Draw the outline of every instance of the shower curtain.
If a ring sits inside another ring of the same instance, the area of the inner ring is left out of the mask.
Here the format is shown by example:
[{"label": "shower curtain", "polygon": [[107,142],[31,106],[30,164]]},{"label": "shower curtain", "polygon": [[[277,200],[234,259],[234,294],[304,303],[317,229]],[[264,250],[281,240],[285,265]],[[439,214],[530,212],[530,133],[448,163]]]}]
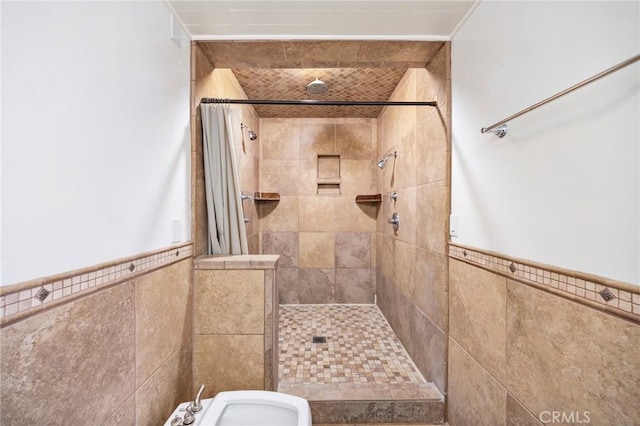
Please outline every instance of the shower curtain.
[{"label": "shower curtain", "polygon": [[233,143],[233,130],[229,104],[200,104],[203,132],[203,148],[205,179],[205,189],[208,223],[208,254],[248,254],[248,247],[239,184],[238,171]]}]

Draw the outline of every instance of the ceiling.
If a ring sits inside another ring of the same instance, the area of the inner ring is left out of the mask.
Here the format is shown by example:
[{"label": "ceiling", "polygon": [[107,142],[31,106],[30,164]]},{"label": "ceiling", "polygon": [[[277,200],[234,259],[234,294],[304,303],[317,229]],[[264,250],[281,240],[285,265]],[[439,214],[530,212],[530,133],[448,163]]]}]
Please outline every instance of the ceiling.
[{"label": "ceiling", "polygon": [[360,40],[364,39],[413,40],[448,40],[456,28],[476,1],[448,0],[299,0],[215,0],[203,1],[167,0],[194,40],[228,40],[319,39]]},{"label": "ceiling", "polygon": [[[408,68],[424,67],[470,12],[477,0],[470,1],[396,0],[392,1],[370,0],[294,0],[274,1],[270,0],[198,1],[166,0],[215,68],[231,68],[249,99],[301,99],[379,101],[387,101]],[[260,117],[378,117],[381,107],[313,107],[260,105],[254,107]],[[304,90],[305,86],[317,77],[329,85],[328,94],[309,96]]]}]

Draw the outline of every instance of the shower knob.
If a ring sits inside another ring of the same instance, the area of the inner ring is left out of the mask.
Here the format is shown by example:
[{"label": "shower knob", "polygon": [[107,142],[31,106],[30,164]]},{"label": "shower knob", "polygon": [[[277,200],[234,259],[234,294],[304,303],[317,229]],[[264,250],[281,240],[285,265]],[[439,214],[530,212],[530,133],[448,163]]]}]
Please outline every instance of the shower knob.
[{"label": "shower knob", "polygon": [[393,227],[394,231],[398,231],[400,219],[399,218],[399,214],[396,212],[395,211],[392,215],[392,216],[388,221]]}]

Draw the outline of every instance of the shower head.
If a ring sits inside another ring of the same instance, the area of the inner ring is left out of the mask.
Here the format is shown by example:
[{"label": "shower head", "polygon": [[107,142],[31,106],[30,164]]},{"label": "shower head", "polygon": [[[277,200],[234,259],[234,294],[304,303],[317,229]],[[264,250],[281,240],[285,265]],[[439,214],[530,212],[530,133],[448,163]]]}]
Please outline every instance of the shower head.
[{"label": "shower head", "polygon": [[247,129],[249,137],[250,140],[253,141],[257,139],[257,134],[251,129],[247,126],[242,123],[241,124],[241,129]]},{"label": "shower head", "polygon": [[378,160],[377,167],[381,169],[382,169],[385,167],[386,163],[390,157],[398,158],[397,157],[397,151],[395,151],[392,153],[387,154],[384,158],[379,161]]},{"label": "shower head", "polygon": [[322,81],[316,78],[315,80],[310,83],[306,85],[306,89],[307,93],[314,94],[325,94],[328,90],[328,85]]}]

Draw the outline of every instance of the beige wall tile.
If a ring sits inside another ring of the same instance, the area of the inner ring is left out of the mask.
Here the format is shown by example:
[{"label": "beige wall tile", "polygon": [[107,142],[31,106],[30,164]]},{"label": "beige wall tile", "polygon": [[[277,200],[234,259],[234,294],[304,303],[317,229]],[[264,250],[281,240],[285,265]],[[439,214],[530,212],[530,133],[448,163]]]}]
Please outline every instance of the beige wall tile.
[{"label": "beige wall tile", "polygon": [[381,261],[381,271],[383,276],[393,281],[397,280],[396,279],[396,248],[397,240],[394,238],[386,236],[382,236],[380,245],[381,251],[380,257]]},{"label": "beige wall tile", "polygon": [[334,230],[336,218],[335,199],[334,197],[304,196],[298,197],[299,203],[299,232],[330,232]]},{"label": "beige wall tile", "polygon": [[450,291],[449,301],[450,311],[449,321],[450,335],[454,339],[487,370],[502,383],[506,384],[506,278],[454,259],[450,259],[449,265]]},{"label": "beige wall tile", "polygon": [[377,236],[376,232],[371,232],[369,233],[370,237],[370,255],[371,253],[370,261],[370,265],[371,269],[375,270],[377,267]]},{"label": "beige wall tile", "polygon": [[276,192],[285,196],[298,196],[298,162],[294,160],[267,160],[263,159],[260,163],[260,190],[264,192]]},{"label": "beige wall tile", "polygon": [[[428,64],[425,70],[416,70],[418,80],[423,82],[423,84],[417,84],[418,100],[434,100],[437,98],[438,105],[437,109],[440,115],[445,116],[451,116],[450,105],[450,49],[451,43],[447,41]],[[422,117],[421,112],[427,112],[429,108],[418,108],[418,121],[420,124]]]},{"label": "beige wall tile", "polygon": [[387,236],[393,237],[397,237],[397,233],[392,226],[388,221],[392,216],[392,214],[398,210],[398,204],[397,200],[393,201],[390,197],[391,194],[388,192],[383,192],[382,203],[382,215],[379,217],[381,226],[381,233]]},{"label": "beige wall tile", "polygon": [[448,418],[450,423],[454,425],[503,425],[506,421],[505,407],[506,403],[506,391],[495,378],[484,369],[450,337],[449,341],[448,388]]},{"label": "beige wall tile", "polygon": [[[400,174],[403,173],[400,168],[398,158],[391,156],[388,160],[384,169],[377,171],[377,176],[382,179],[382,192],[387,193],[398,189],[399,187]],[[382,157],[387,153],[395,151],[398,151],[400,145],[400,141],[401,140],[394,138],[389,151],[385,151],[378,157]]]},{"label": "beige wall tile", "polygon": [[196,302],[194,309],[194,334],[262,334],[264,329],[264,270],[199,270],[194,273],[196,281],[194,295]]},{"label": "beige wall tile", "polygon": [[335,270],[335,303],[365,303],[370,304],[374,302],[375,284],[371,278],[371,273],[369,268],[363,269],[343,269],[339,268]]},{"label": "beige wall tile", "polygon": [[202,397],[209,398],[222,391],[243,390],[258,390],[264,387],[264,347],[263,335],[196,335],[194,343],[194,389],[201,384],[205,384],[206,388]]},{"label": "beige wall tile", "polygon": [[507,426],[540,426],[543,424],[534,416],[523,407],[509,392],[507,395],[506,414]]},{"label": "beige wall tile", "polygon": [[372,159],[375,156],[373,151],[374,145],[372,137],[372,126],[370,121],[350,124],[337,124],[336,129],[336,152],[340,153],[343,159],[356,160],[368,160],[370,164]]},{"label": "beige wall tile", "polygon": [[136,426],[136,415],[135,394],[130,396],[124,404],[117,409],[117,411],[101,426]]},{"label": "beige wall tile", "polygon": [[317,158],[312,160],[299,160],[298,185],[298,192],[300,196],[316,196],[318,192],[318,167]]},{"label": "beige wall tile", "polygon": [[434,382],[441,392],[444,392],[446,380],[446,334],[423,313],[418,309],[413,308],[413,326],[411,330],[411,338],[413,342],[413,352],[410,354],[412,359],[427,381]]},{"label": "beige wall tile", "polygon": [[289,231],[298,232],[298,201],[297,197],[282,196],[279,202],[270,202],[260,203],[258,210],[261,231]]},{"label": "beige wall tile", "polygon": [[298,290],[299,286],[298,281],[298,268],[278,268],[277,272],[278,302],[281,304],[295,304],[299,303],[299,295]]},{"label": "beige wall tile", "polygon": [[416,190],[416,242],[418,246],[440,254],[446,255],[447,229],[449,210],[448,196],[450,188],[447,187],[445,180],[424,185],[418,186]]},{"label": "beige wall tile", "polygon": [[298,297],[299,303],[308,304],[335,303],[336,292],[335,285],[335,269],[299,269],[298,276]]},{"label": "beige wall tile", "polygon": [[265,254],[276,254],[280,256],[279,261],[279,268],[285,268],[298,267],[298,255],[299,251],[298,242],[298,232],[263,232],[262,253]]},{"label": "beige wall tile", "polygon": [[136,405],[135,426],[151,426],[163,424],[168,418],[178,404],[192,399],[195,394],[192,393],[192,384],[190,372],[192,371],[192,348],[190,342],[182,347],[176,350],[149,378],[135,393]]},{"label": "beige wall tile", "polygon": [[401,240],[412,245],[416,245],[416,235],[417,227],[422,225],[417,222],[417,208],[416,204],[417,200],[417,192],[415,187],[403,189],[398,191],[398,199],[394,211],[398,212],[400,219],[400,225],[396,236]]},{"label": "beige wall tile", "polygon": [[372,232],[375,228],[376,207],[368,204],[356,204],[354,196],[331,197],[335,204],[337,215],[334,229],[338,232]]},{"label": "beige wall tile", "polygon": [[335,264],[335,234],[323,232],[299,232],[299,264],[301,268],[334,268]]},{"label": "beige wall tile", "polygon": [[195,70],[196,72],[194,84],[194,91],[192,108],[195,109],[198,105],[202,97],[214,96],[216,92],[216,86],[217,80],[213,73],[214,69],[210,62],[206,58],[198,46],[195,50],[196,54],[196,65]]},{"label": "beige wall tile", "polygon": [[396,316],[392,318],[391,324],[395,332],[408,353],[414,353],[415,342],[412,337],[414,326],[414,307],[409,299],[396,286],[397,292],[394,298],[396,306]]},{"label": "beige wall tile", "polygon": [[415,267],[416,247],[399,240],[397,240],[395,246],[395,258],[394,258],[396,267],[395,282],[404,297],[411,299],[415,291],[414,288],[416,283]]},{"label": "beige wall tile", "polygon": [[190,258],[145,275],[135,280],[136,336],[136,387],[140,386],[175,350],[189,340],[192,332],[191,325],[192,312],[191,307],[192,296],[191,291],[191,272],[193,263]]},{"label": "beige wall tile", "polygon": [[508,279],[507,366],[509,391],[537,417],[544,411],[588,411],[591,424],[636,424],[640,422],[640,407],[638,403],[640,376],[640,358],[637,350],[640,346],[640,326],[513,281]]},{"label": "beige wall tile", "polygon": [[415,284],[413,287],[412,299],[414,304],[438,326],[442,329],[447,329],[448,293],[448,259],[446,256],[437,254],[420,248],[416,248],[415,255]]},{"label": "beige wall tile", "polygon": [[416,184],[419,185],[432,182],[441,181],[446,179],[448,157],[447,152],[448,145],[447,141],[446,124],[438,113],[437,109],[430,109],[428,114],[426,114],[424,124],[419,125],[416,130]]},{"label": "beige wall tile", "polygon": [[344,195],[358,195],[371,194],[375,193],[374,182],[374,175],[378,169],[371,160],[355,160],[343,159],[341,162],[341,177],[342,175],[341,192]]},{"label": "beige wall tile", "polygon": [[0,414],[0,423],[4,425],[22,424],[39,425],[51,424],[52,419],[59,419],[78,424],[101,424],[134,393],[135,385],[134,285],[128,282],[98,292],[86,297],[30,317],[2,329],[0,335],[2,351],[0,362],[0,400],[2,407]]},{"label": "beige wall tile", "polygon": [[406,135],[399,140],[399,144],[397,147],[397,157],[394,162],[396,172],[391,187],[393,189],[403,189],[415,186],[416,168],[416,131],[412,128]]},{"label": "beige wall tile", "polygon": [[371,233],[336,233],[336,250],[335,255],[336,257],[335,264],[337,268],[370,268],[371,264]]},{"label": "beige wall tile", "polygon": [[318,154],[332,154],[336,153],[335,132],[335,124],[331,122],[327,123],[317,123],[301,120],[296,120],[299,124],[300,128],[299,151],[299,159],[315,160]]},{"label": "beige wall tile", "polygon": [[287,120],[281,120],[261,119],[261,139],[262,159],[267,160],[297,160],[298,156],[300,135],[300,127],[295,121]]},{"label": "beige wall tile", "polygon": [[250,254],[260,254],[260,252],[259,233],[255,233],[247,236],[248,248],[249,255]]},{"label": "beige wall tile", "polygon": [[[417,110],[415,106],[404,106],[400,107],[387,107],[390,114],[388,120],[390,127],[388,135],[393,139],[400,140],[405,136],[415,127]],[[396,88],[390,99],[395,101],[412,100],[416,98],[416,75],[414,69],[409,69]]]}]

